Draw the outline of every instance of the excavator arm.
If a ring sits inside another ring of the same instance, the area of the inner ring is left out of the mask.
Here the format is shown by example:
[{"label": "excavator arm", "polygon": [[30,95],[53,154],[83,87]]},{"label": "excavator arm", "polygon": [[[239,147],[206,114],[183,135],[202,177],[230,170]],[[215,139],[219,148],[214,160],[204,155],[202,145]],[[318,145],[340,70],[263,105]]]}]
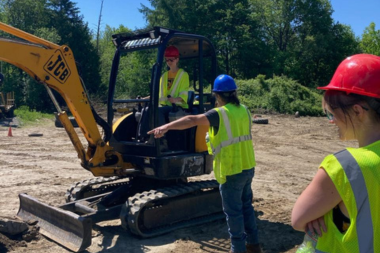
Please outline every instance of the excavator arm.
[{"label": "excavator arm", "polygon": [[[23,70],[27,73],[34,79],[45,86],[56,107],[58,112],[58,116],[66,130],[76,150],[84,168],[90,171],[96,176],[106,176],[123,175],[127,169],[133,166],[128,163],[124,163],[120,154],[116,152],[108,145],[107,140],[103,140],[97,125],[96,114],[93,110],[79,75],[77,69],[73,53],[68,46],[60,46],[27,33],[0,22],[0,30],[13,35],[23,40],[10,39],[0,38],[0,60],[7,62]],[[61,110],[52,93],[51,88],[55,90],[62,96],[71,112],[75,118],[84,136],[88,142],[88,146],[86,152],[66,113]]]}]

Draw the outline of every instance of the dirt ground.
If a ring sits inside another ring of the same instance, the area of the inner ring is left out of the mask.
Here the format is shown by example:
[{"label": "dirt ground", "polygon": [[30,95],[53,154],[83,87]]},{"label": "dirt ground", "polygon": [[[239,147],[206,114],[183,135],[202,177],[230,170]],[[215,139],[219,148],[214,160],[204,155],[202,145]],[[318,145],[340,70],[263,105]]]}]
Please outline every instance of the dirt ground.
[{"label": "dirt ground", "polygon": [[[290,227],[290,217],[292,208],[296,199],[313,177],[324,156],[342,149],[347,146],[356,146],[353,142],[344,143],[338,140],[336,128],[323,117],[304,117],[296,118],[291,115],[262,115],[270,120],[268,125],[253,124],[252,129],[257,165],[252,187],[254,194],[254,207],[257,212],[261,243],[266,253],[285,252],[295,252],[303,239],[303,233],[295,231]],[[74,182],[90,178],[93,176],[81,167],[74,149],[65,131],[61,128],[54,128],[54,121],[47,121],[35,127],[12,127],[12,137],[8,137],[9,126],[0,126],[0,216],[15,216],[19,207],[18,193],[27,193],[51,205],[63,204],[65,191]],[[226,224],[224,220],[176,231],[152,239],[140,239],[121,228],[119,220],[96,224],[92,234],[92,244],[86,252],[122,252],[139,253],[146,252],[157,253],[178,252],[182,253],[215,252],[229,252],[229,240]],[[9,241],[5,236],[0,234],[0,252],[52,252],[61,253],[69,251],[42,236],[29,242],[23,241]],[[41,137],[28,137],[33,133],[43,133]],[[202,178],[212,178],[211,174]]]}]

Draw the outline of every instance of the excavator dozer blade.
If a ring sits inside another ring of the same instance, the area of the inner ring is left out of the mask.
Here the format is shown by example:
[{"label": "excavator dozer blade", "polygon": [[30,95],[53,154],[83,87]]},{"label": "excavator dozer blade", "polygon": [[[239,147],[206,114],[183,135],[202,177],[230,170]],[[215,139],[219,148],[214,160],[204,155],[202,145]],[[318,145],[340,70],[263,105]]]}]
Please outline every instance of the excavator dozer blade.
[{"label": "excavator dozer blade", "polygon": [[75,252],[82,251],[91,245],[91,241],[92,223],[91,218],[84,218],[72,212],[45,204],[26,194],[19,194],[20,202],[20,207],[17,216],[21,217],[24,221],[33,220],[37,220],[40,228],[40,233],[67,248]]}]

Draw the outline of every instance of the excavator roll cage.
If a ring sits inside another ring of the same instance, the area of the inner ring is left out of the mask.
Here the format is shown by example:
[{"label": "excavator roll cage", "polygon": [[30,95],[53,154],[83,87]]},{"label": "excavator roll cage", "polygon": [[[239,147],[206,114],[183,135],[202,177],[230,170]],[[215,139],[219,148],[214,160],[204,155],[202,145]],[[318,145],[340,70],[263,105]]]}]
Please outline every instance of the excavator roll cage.
[{"label": "excavator roll cage", "polygon": [[[158,92],[164,54],[167,45],[175,45],[179,51],[181,60],[186,59],[197,58],[199,62],[199,69],[202,70],[204,65],[204,58],[211,57],[211,75],[213,79],[216,75],[216,59],[215,50],[211,42],[206,38],[200,35],[188,34],[180,31],[172,30],[160,27],[154,27],[153,29],[146,32],[137,33],[133,35],[129,34],[117,34],[113,35],[113,42],[117,49],[114,56],[110,78],[108,98],[108,112],[107,116],[109,124],[112,124],[113,116],[113,103],[140,102],[149,102],[157,108],[158,106]],[[130,52],[151,49],[158,48],[157,56],[157,60],[152,69],[152,76],[150,86],[152,97],[151,101],[145,100],[123,100],[119,101],[114,99],[116,80],[118,69],[120,56]],[[203,113],[203,93],[204,83],[203,72],[199,70],[199,75],[197,79],[199,80],[199,87],[194,81],[193,86],[195,91],[199,92],[200,100],[200,109],[199,113]],[[156,112],[154,122],[157,123],[157,117]],[[152,125],[152,127],[156,126],[157,124]]]},{"label": "excavator roll cage", "polygon": [[[205,109],[207,110],[214,107],[214,102],[210,94],[204,94],[203,90],[205,85],[204,69],[205,59],[209,59],[210,64],[209,78],[213,80],[216,76],[216,57],[215,50],[211,42],[206,38],[200,35],[190,34],[175,30],[155,26],[152,30],[140,31],[133,34],[125,33],[113,35],[113,42],[116,47],[110,77],[107,107],[107,122],[111,125],[114,119],[115,105],[123,103],[145,103],[145,105],[153,109],[149,111],[150,115],[149,128],[152,129],[158,126],[159,86],[162,69],[167,65],[163,64],[164,60],[164,51],[168,45],[173,45],[178,48],[180,55],[181,63],[191,60],[197,60],[194,69],[188,71],[193,79],[193,91],[189,91],[189,108],[193,107],[194,90],[199,93],[200,101],[196,113],[203,113]],[[151,94],[150,99],[115,99],[115,92],[116,82],[120,58],[121,56],[129,53],[149,49],[157,49],[157,57],[155,62],[152,67],[149,88]],[[126,134],[121,133],[115,128],[112,136],[119,140],[111,139],[111,144],[115,149],[124,154],[137,155],[142,154],[150,156],[158,157],[163,155],[159,147],[159,140],[156,140],[153,146],[140,143],[138,145],[134,142],[124,140],[129,138],[117,136]],[[122,147],[119,145],[122,141]],[[194,114],[191,110],[189,113]]]}]

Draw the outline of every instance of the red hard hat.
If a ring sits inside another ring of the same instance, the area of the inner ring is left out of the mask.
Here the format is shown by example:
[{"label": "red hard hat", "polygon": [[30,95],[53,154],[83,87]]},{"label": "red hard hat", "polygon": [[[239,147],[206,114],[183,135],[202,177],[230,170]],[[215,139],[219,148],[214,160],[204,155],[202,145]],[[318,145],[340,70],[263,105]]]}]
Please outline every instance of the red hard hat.
[{"label": "red hard hat", "polygon": [[328,85],[323,87],[318,87],[318,89],[327,90],[333,90],[344,91],[348,93],[352,93],[366,96],[380,98],[380,57],[378,56],[367,54],[358,54],[348,57],[342,61],[336,70],[334,75],[332,79]]},{"label": "red hard hat", "polygon": [[164,55],[166,57],[179,57],[179,53],[178,49],[174,46],[170,46],[166,48]]}]

